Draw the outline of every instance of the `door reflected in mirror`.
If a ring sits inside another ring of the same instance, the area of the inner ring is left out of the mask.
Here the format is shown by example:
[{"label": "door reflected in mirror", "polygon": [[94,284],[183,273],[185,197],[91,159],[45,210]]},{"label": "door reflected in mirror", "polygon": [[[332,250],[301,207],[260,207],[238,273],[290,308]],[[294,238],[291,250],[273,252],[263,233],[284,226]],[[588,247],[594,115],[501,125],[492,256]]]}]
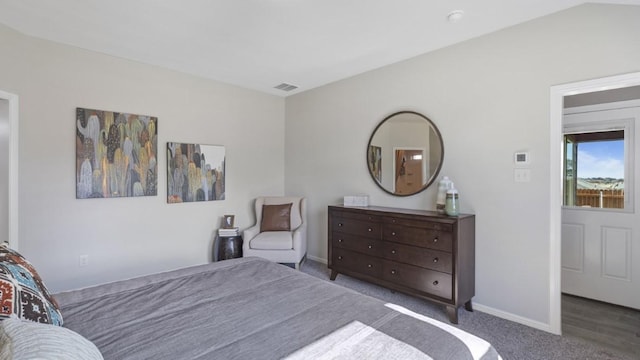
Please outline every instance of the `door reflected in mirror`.
[{"label": "door reflected in mirror", "polygon": [[367,150],[367,163],[370,174],[378,186],[386,192],[398,196],[407,196],[416,194],[426,189],[436,178],[441,168],[444,155],[444,149],[441,134],[433,122],[423,115],[415,112],[403,111],[391,115],[384,119],[376,128],[370,138]]},{"label": "door reflected in mirror", "polygon": [[396,148],[394,157],[395,163],[395,182],[394,193],[399,195],[406,194],[411,194],[419,192],[423,186],[424,182],[423,172],[426,172],[424,152],[426,151],[422,149]]}]

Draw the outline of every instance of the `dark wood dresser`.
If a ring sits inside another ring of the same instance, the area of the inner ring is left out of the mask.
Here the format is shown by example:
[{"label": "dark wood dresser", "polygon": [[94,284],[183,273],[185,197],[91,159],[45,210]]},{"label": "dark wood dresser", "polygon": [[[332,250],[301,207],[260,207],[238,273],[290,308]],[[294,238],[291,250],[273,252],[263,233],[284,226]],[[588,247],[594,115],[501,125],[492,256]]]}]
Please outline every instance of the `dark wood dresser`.
[{"label": "dark wood dresser", "polygon": [[335,280],[338,273],[350,276],[445,305],[449,319],[454,324],[458,323],[458,307],[464,305],[468,311],[473,311],[471,302],[475,289],[475,215],[461,214],[455,217],[440,215],[433,211],[425,211],[372,206],[360,207],[328,206],[328,266],[331,270],[331,280]]}]

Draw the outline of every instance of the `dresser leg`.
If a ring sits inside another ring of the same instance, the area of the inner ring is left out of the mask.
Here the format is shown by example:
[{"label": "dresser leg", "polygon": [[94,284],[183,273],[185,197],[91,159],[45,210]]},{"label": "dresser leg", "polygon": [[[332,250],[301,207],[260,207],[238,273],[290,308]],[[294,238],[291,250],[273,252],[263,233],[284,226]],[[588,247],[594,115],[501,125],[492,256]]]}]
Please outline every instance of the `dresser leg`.
[{"label": "dresser leg", "polygon": [[338,274],[338,272],[337,271],[332,269],[330,277],[330,280],[335,280]]},{"label": "dresser leg", "polygon": [[467,301],[464,305],[465,309],[468,311],[473,312],[473,309],[471,300]]},{"label": "dresser leg", "polygon": [[458,315],[457,308],[454,306],[446,306],[446,311],[449,318],[450,322],[454,324],[458,324]]}]

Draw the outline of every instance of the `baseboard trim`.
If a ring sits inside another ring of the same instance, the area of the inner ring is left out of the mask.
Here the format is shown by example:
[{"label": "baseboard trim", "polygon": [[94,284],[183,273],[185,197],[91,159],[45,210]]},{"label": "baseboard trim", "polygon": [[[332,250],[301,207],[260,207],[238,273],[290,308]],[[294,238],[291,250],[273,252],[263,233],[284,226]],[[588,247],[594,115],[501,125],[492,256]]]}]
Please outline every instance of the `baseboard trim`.
[{"label": "baseboard trim", "polygon": [[540,330],[554,334],[559,335],[552,330],[550,324],[544,323],[527,318],[480,304],[473,302],[473,307],[474,311],[478,311],[501,318],[518,323]]},{"label": "baseboard trim", "polygon": [[307,258],[311,260],[325,264],[327,264],[328,263],[326,259],[317,257],[307,254]]}]

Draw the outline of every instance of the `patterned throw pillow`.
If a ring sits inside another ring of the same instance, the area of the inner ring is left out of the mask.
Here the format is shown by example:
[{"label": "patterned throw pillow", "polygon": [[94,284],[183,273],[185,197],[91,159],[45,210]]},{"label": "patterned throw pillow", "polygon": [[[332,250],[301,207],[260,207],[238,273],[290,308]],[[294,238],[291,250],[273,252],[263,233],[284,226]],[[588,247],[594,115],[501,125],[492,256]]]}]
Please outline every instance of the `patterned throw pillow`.
[{"label": "patterned throw pillow", "polygon": [[62,326],[63,320],[58,305],[55,300],[49,293],[40,277],[33,266],[19,253],[3,245],[0,245],[0,320],[10,317],[16,317],[36,322]]}]

